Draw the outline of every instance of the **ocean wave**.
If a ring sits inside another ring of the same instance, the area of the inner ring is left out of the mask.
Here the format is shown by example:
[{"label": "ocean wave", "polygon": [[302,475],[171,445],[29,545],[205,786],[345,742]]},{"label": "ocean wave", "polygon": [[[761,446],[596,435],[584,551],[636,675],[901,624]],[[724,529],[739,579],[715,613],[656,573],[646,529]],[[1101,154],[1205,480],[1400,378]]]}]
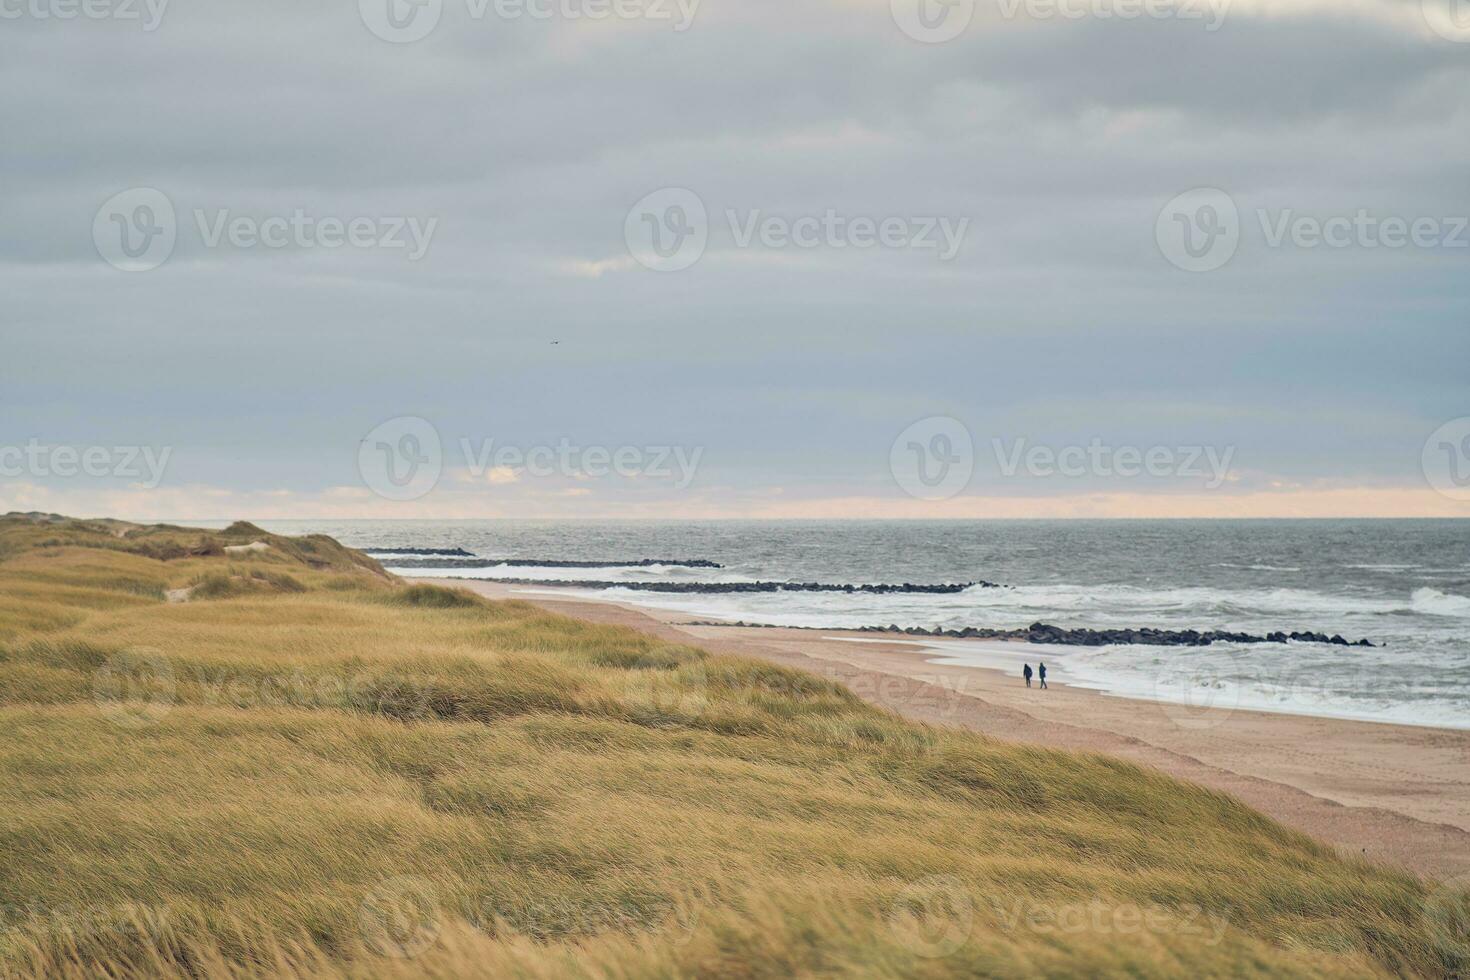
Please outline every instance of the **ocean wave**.
[{"label": "ocean wave", "polygon": [[1228,710],[1240,709],[1465,729],[1470,727],[1470,701],[1451,675],[1434,684],[1405,682],[1389,651],[1355,649],[1346,661],[1340,648],[1294,645],[1288,658],[1276,651],[1223,645],[1150,655],[1135,647],[1085,648],[1059,656],[1051,664],[1055,676],[1069,684],[1127,697]]},{"label": "ocean wave", "polygon": [[[411,577],[449,577],[495,581],[509,580],[570,581],[593,583],[601,581],[624,581],[629,582],[656,581],[694,575],[693,571],[682,567],[659,565],[631,567],[623,566],[602,566],[586,568],[571,568],[498,564],[489,567],[447,563],[430,567],[389,564],[385,566],[388,570]],[[715,581],[723,581],[727,576],[712,576]],[[731,576],[731,581],[745,581]]]},{"label": "ocean wave", "polygon": [[1414,590],[1411,599],[1411,607],[1414,612],[1429,615],[1453,617],[1470,617],[1470,597],[1447,593],[1431,588],[1425,587]]},{"label": "ocean wave", "polygon": [[483,558],[472,555],[451,555],[445,553],[431,557],[397,557],[392,560],[392,568],[493,568],[497,567],[566,569],[647,568],[666,569],[675,567],[697,569],[719,569],[724,567],[716,562],[700,559],[580,560],[562,559]]},{"label": "ocean wave", "polygon": [[976,595],[976,602],[990,608],[1013,608],[1101,614],[1133,615],[1140,612],[1227,616],[1283,615],[1388,614],[1413,611],[1411,604],[1402,600],[1326,593],[1302,589],[1236,590],[1205,587],[1180,587],[1146,588],[1128,585],[1079,586],[1075,585],[1021,586],[1002,592]]},{"label": "ocean wave", "polygon": [[[808,594],[791,590],[747,593],[746,598],[715,609],[703,601],[690,602],[689,611],[774,622],[776,615],[784,625],[856,627],[880,622],[922,627],[1005,626],[1040,620],[1076,627],[1108,628],[1150,622],[1160,625],[1265,631],[1281,629],[1284,624],[1309,622],[1362,631],[1400,629],[1416,616],[1470,617],[1470,598],[1424,588],[1402,598],[1321,592],[1302,589],[1235,590],[1204,587],[1163,587],[1057,584],[995,588],[980,586],[937,594],[882,595],[871,588]],[[582,579],[582,575],[513,575],[517,570],[477,570],[473,577],[499,578]],[[604,587],[652,578],[627,575],[588,576],[585,587]],[[721,576],[712,579],[728,586],[710,592],[743,593],[755,580]],[[658,602],[671,605],[680,589],[661,595]],[[704,591],[697,585],[687,592]]]},{"label": "ocean wave", "polygon": [[641,591],[664,594],[688,595],[701,594],[745,594],[824,593],[846,595],[889,595],[904,594],[927,595],[954,595],[975,587],[975,583],[888,583],[868,584],[762,581],[724,582],[649,582],[546,579],[542,578],[508,578],[499,580],[511,584],[533,584],[602,590]]}]

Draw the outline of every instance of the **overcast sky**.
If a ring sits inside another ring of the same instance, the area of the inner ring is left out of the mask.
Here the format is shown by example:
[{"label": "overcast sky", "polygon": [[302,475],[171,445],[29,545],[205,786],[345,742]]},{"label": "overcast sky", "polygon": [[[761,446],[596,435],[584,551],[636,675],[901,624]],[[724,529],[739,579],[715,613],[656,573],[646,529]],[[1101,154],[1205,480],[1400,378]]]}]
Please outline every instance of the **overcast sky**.
[{"label": "overcast sky", "polygon": [[1470,336],[1470,7],[1366,0],[1239,2],[1108,0],[958,0],[701,0],[475,0],[280,2],[89,0],[89,17],[65,0],[0,0],[0,507],[139,517],[1469,515]]}]

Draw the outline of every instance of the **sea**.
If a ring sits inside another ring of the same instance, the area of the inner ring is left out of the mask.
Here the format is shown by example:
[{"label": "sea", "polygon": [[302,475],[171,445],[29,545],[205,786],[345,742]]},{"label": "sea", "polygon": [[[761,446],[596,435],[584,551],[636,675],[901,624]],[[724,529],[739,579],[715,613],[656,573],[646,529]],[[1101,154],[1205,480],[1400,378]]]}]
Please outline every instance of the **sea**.
[{"label": "sea", "polygon": [[[1371,641],[1373,648],[1316,643],[1216,644],[1198,647],[1126,645],[1037,649],[992,641],[933,641],[924,654],[951,663],[993,666],[1045,657],[1055,679],[1115,695],[1189,705],[1252,709],[1437,727],[1470,728],[1470,520],[746,521],[301,521],[257,521],[276,534],[323,533],[373,554],[400,574],[442,578],[569,580],[603,584],[573,589],[579,596],[676,611],[692,620],[715,619],[826,629],[878,626],[1011,629],[1042,622],[1066,628],[1143,627],[1250,632],[1312,631]],[[654,593],[627,589],[625,583],[649,582],[998,583],[945,594],[813,592]],[[406,557],[379,551],[402,548],[464,549],[480,560],[618,562],[656,561],[641,567],[465,566],[466,559],[433,555],[434,568],[402,568]],[[719,568],[664,563],[706,560]]]}]

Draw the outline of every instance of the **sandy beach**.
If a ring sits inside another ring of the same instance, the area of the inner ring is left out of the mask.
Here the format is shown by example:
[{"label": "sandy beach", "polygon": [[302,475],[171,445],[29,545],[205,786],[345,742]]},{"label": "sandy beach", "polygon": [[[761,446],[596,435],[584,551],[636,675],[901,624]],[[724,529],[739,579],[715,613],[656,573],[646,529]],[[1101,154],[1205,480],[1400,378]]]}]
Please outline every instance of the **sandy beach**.
[{"label": "sandy beach", "polygon": [[943,643],[940,650],[926,644],[837,630],[805,630],[691,624],[687,615],[494,582],[461,580],[452,583],[494,598],[519,598],[570,616],[633,627],[673,641],[698,644],[712,652],[756,657],[807,670],[843,683],[865,699],[918,721],[959,726],[1001,739],[1118,756],[1233,795],[1274,818],[1351,853],[1439,878],[1470,873],[1470,732],[1253,711],[1186,707],[1118,697],[1065,684],[1065,660],[1055,662],[1049,690],[1027,689],[1019,677],[1020,663],[1038,657],[1032,645]]}]

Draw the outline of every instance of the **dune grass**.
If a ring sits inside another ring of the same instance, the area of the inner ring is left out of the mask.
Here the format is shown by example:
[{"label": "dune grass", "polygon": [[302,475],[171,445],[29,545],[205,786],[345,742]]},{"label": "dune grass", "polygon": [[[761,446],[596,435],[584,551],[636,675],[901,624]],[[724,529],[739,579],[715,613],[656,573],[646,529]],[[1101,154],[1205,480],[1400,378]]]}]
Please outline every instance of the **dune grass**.
[{"label": "dune grass", "polygon": [[[1045,751],[905,722],[818,678],[435,586],[406,586],[330,539],[279,539],[243,525],[224,532],[0,517],[0,976],[605,977],[741,976],[1447,976],[1470,969],[1457,915],[1464,897],[1406,874],[1343,858],[1227,797],[1106,757]],[[243,555],[223,548],[258,539],[272,547]]]}]

